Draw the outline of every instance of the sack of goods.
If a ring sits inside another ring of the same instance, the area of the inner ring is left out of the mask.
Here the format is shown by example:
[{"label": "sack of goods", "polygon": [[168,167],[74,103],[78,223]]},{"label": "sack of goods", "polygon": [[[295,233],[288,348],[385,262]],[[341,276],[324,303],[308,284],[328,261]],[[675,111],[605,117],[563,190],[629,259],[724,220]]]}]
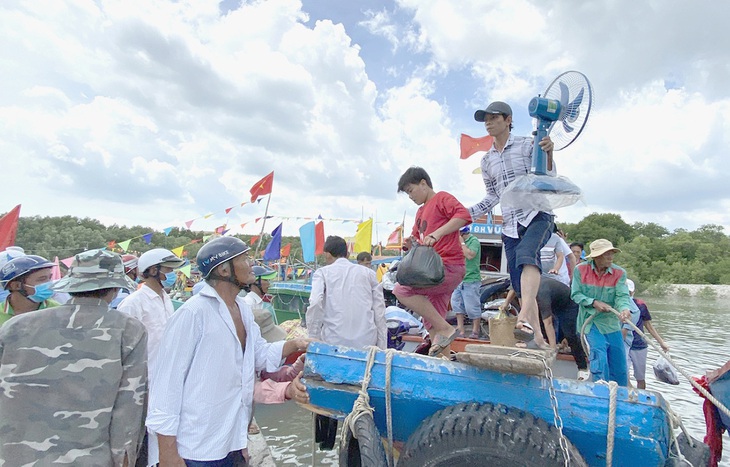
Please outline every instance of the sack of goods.
[{"label": "sack of goods", "polygon": [[402,285],[418,288],[423,288],[436,286],[443,282],[444,278],[444,268],[442,259],[433,247],[418,245],[414,245],[403,259],[399,262],[396,277],[397,282]]},{"label": "sack of goods", "polygon": [[676,371],[672,366],[667,359],[662,356],[660,356],[653,365],[653,369],[654,373],[658,380],[670,384],[675,385],[679,385],[679,380]]}]

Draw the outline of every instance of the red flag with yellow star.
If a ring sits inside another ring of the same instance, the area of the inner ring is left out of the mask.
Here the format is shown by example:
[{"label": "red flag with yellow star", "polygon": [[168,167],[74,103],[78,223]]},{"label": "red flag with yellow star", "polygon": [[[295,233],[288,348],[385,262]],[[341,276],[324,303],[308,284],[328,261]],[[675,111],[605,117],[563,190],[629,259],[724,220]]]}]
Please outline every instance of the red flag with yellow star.
[{"label": "red flag with yellow star", "polygon": [[489,135],[479,138],[474,138],[465,134],[461,134],[460,143],[461,159],[466,159],[477,152],[482,151],[488,151],[493,144],[494,138]]},{"label": "red flag with yellow star", "polygon": [[250,190],[251,196],[251,203],[255,202],[259,197],[272,193],[273,184],[274,172],[272,171],[252,186]]}]

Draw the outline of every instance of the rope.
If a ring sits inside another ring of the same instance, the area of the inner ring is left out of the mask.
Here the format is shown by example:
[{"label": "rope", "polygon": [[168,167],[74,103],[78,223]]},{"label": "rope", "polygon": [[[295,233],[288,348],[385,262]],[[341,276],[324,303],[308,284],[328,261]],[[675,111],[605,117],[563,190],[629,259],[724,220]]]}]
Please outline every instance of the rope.
[{"label": "rope", "polygon": [[374,359],[376,352],[380,349],[370,345],[368,352],[362,384],[359,393],[358,397],[354,402],[352,411],[346,417],[343,423],[341,442],[346,439],[346,431],[348,427],[356,438],[355,422],[362,416],[367,413],[372,415],[374,410],[369,403],[369,396],[367,391],[371,378],[372,367],[374,363]]},{"label": "rope", "polygon": [[313,411],[312,414],[312,462],[311,466],[314,467],[315,465],[315,458],[316,446],[317,444],[315,440],[316,440],[316,415]]},{"label": "rope", "polygon": [[394,459],[393,461],[394,453],[393,441],[392,418],[391,391],[391,383],[392,363],[393,357],[395,354],[395,349],[388,349],[386,352],[385,394],[387,432],[388,446],[387,459],[389,467],[393,467]]},{"label": "rope", "polygon": [[616,403],[618,385],[615,381],[611,381],[608,383],[609,389],[609,417],[607,431],[608,431],[607,438],[606,466],[611,467],[615,440],[616,416],[617,401]]}]

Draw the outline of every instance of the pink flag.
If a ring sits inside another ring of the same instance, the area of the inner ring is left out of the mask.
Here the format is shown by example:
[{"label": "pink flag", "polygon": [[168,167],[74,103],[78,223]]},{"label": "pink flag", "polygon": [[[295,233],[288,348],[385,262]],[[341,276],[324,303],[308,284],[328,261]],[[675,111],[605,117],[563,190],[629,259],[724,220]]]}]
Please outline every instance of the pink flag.
[{"label": "pink flag", "polygon": [[186,220],[185,224],[188,229],[190,229],[191,226],[195,219],[187,221]]},{"label": "pink flag", "polygon": [[54,266],[52,269],[52,275],[51,280],[54,281],[61,279],[60,265],[58,256],[56,256],[53,262],[54,262]]}]

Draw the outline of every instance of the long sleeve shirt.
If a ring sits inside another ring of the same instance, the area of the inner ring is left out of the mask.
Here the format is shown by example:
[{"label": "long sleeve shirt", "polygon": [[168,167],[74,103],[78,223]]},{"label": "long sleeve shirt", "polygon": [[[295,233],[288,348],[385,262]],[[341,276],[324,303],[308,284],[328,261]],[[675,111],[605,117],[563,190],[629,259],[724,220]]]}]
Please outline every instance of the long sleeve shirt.
[{"label": "long sleeve shirt", "polygon": [[592,306],[594,301],[598,300],[609,305],[618,311],[630,310],[630,297],[626,281],[626,271],[613,263],[601,275],[592,260],[577,265],[574,271],[571,286],[571,299],[579,305],[579,311],[577,321],[577,331],[581,330],[584,322],[592,315],[596,315],[592,322],[585,328],[587,333],[593,324],[603,334],[621,331],[621,325],[619,318],[613,312],[599,312]]},{"label": "long sleeve shirt", "polygon": [[[486,190],[486,196],[478,203],[468,209],[473,219],[490,211],[498,204],[503,193],[507,186],[518,177],[531,173],[533,142],[532,138],[511,135],[501,153],[493,145],[481,159],[481,167],[482,177]],[[537,211],[509,208],[502,207],[503,222],[502,227],[502,234],[512,238],[518,238],[517,228],[518,223],[527,226],[538,213]],[[550,176],[555,174],[555,165],[553,164]]]},{"label": "long sleeve shirt", "polygon": [[78,466],[123,465],[126,456],[129,465],[135,464],[138,447],[142,439],[147,387],[146,374],[146,331],[139,321],[108,307],[107,302],[98,299],[76,297],[65,305],[16,316],[0,329],[0,458],[14,465],[52,465],[61,464]]},{"label": "long sleeve shirt", "polygon": [[238,338],[233,320],[225,303],[211,286],[206,284],[201,291],[182,305],[169,321],[160,346],[156,379],[150,391],[150,405],[146,426],[154,433],[177,437],[178,454],[185,459],[205,461],[224,458],[229,452],[247,447],[247,428],[252,416],[254,386],[257,371],[275,372],[281,364],[284,341],[269,344],[263,339],[250,309],[239,296],[236,300],[246,332],[245,352]]},{"label": "long sleeve shirt", "polygon": [[306,320],[309,337],[321,340],[330,344],[361,348],[372,345],[385,349],[387,344],[387,332],[385,320],[385,307],[382,286],[378,283],[374,270],[352,263],[345,258],[339,258],[334,262],[315,271],[312,282],[309,306],[306,313]]}]

